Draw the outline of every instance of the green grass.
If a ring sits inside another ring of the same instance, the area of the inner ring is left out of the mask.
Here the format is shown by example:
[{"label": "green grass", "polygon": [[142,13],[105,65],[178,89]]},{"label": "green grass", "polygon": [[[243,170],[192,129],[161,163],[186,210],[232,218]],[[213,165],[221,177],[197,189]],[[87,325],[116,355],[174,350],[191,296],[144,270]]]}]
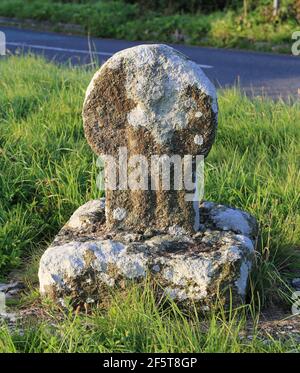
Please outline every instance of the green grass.
[{"label": "green grass", "polygon": [[85,89],[91,74],[84,71],[72,69],[60,69],[41,60],[24,58],[20,59],[10,58],[9,62],[1,60],[0,133],[1,170],[0,181],[1,196],[0,205],[0,273],[4,274],[20,263],[20,256],[25,255],[51,239],[73,210],[84,201],[97,196],[97,191],[94,187],[95,163],[91,152],[84,138],[81,123],[81,110]]},{"label": "green grass", "polygon": [[[22,268],[23,275],[30,288],[26,305],[39,302],[37,287],[37,268],[40,255],[76,208],[90,199],[100,197],[95,184],[97,171],[96,158],[87,144],[83,132],[81,113],[85,90],[96,68],[59,67],[40,58],[29,57],[12,57],[0,61],[0,255],[0,276],[4,277],[13,269]],[[299,254],[300,242],[300,107],[299,103],[272,102],[267,99],[249,100],[237,90],[229,90],[219,93],[220,118],[217,140],[206,161],[205,199],[243,208],[257,217],[260,223],[261,232],[257,247],[257,265],[252,274],[251,287],[252,307],[257,307],[258,302],[263,307],[284,300],[287,307],[290,294],[288,281],[300,267]],[[93,316],[87,316],[67,314],[61,322],[53,328],[44,323],[28,327],[22,336],[15,333],[11,336],[3,326],[0,333],[0,350],[51,351],[81,350],[88,351],[211,351],[215,348],[221,351],[261,351],[270,348],[258,339],[245,346],[239,339],[238,335],[245,322],[245,316],[239,312],[232,325],[230,318],[214,313],[210,316],[209,323],[215,323],[206,332],[200,333],[195,314],[188,320],[178,310],[174,311],[175,304],[165,313],[154,304],[149,291],[139,298],[136,294],[141,289],[135,289],[126,301],[116,302],[107,311],[95,310]],[[279,342],[272,342],[274,350],[293,349],[290,345],[285,347]]]},{"label": "green grass", "polygon": [[37,322],[33,321],[10,332],[5,325],[0,326],[0,352],[103,352],[239,352],[300,352],[299,344],[290,337],[283,340],[276,340],[270,335],[261,335],[258,331],[258,320],[250,305],[228,313],[223,310],[213,311],[208,315],[200,317],[195,310],[186,315],[171,301],[165,301],[157,302],[150,286],[147,282],[144,286],[132,286],[126,296],[116,293],[112,294],[112,299],[107,310],[94,310],[88,314],[76,314],[70,309],[60,310],[54,305],[49,302],[43,306],[47,308],[47,320]]},{"label": "green grass", "polygon": [[181,12],[164,7],[156,8],[150,6],[145,8],[138,4],[130,4],[121,0],[92,0],[79,3],[61,2],[57,0],[0,0],[0,16],[17,18],[21,20],[31,19],[42,22],[48,21],[53,29],[59,31],[62,24],[66,23],[80,25],[84,33],[99,37],[122,38],[129,40],[141,40],[182,43],[220,47],[240,48],[291,53],[292,39],[292,33],[300,28],[300,1],[286,0],[281,1],[280,13],[273,17],[272,1],[268,0],[257,2],[243,2],[248,4],[247,8],[241,4],[234,8],[221,11],[215,11],[208,14],[199,11],[195,13]]}]

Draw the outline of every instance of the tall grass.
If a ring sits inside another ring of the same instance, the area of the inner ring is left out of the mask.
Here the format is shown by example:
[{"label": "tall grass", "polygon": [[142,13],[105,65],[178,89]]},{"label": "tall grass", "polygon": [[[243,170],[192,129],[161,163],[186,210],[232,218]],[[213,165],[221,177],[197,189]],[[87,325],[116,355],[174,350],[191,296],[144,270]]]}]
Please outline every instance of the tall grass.
[{"label": "tall grass", "polygon": [[40,59],[30,58],[10,58],[9,61],[1,61],[0,70],[0,143],[1,163],[0,186],[1,193],[0,204],[0,272],[5,273],[20,263],[20,255],[28,253],[44,242],[50,240],[74,209],[88,199],[97,197],[97,191],[95,187],[95,163],[91,152],[84,138],[81,123],[81,108],[85,89],[91,74],[79,69],[61,69]]},{"label": "tall grass", "polygon": [[300,228],[300,150],[299,146],[300,134],[300,116],[299,103],[287,104],[281,101],[275,103],[266,99],[249,100],[234,90],[225,92],[220,98],[220,123],[217,141],[206,162],[206,198],[236,206],[246,210],[258,218],[260,225],[260,235],[258,243],[258,261],[256,270],[253,275],[255,287],[260,293],[262,303],[272,300],[273,296],[284,295],[285,286],[282,281],[294,275],[294,270],[299,270]]},{"label": "tall grass", "polygon": [[[0,352],[145,352],[276,352],[299,351],[299,345],[293,339],[275,340],[270,336],[259,335],[257,327],[257,318],[253,316],[249,325],[249,315],[252,311],[251,306],[244,306],[237,310],[229,312],[222,310],[218,312],[213,310],[209,315],[199,316],[196,311],[185,314],[170,300],[158,302],[150,286],[146,283],[142,286],[133,285],[126,295],[118,293],[113,293],[110,305],[106,311],[100,310],[94,310],[88,314],[75,314],[72,310],[67,308],[62,312],[57,310],[55,305],[47,304],[48,311],[47,320],[33,322],[9,332],[6,326],[0,326]],[[245,335],[246,326],[248,331]]]}]

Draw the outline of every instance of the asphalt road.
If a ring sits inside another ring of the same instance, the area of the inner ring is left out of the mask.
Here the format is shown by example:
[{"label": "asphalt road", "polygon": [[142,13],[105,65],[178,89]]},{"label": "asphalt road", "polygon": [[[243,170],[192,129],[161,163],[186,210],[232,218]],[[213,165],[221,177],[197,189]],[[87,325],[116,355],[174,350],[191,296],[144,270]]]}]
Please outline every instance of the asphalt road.
[{"label": "asphalt road", "polygon": [[[293,96],[298,99],[300,95],[300,56],[292,56],[253,52],[177,45],[172,45],[177,49],[201,65],[208,77],[219,87],[226,87],[238,84],[248,95],[267,95],[273,98]],[[0,27],[0,31],[5,32],[7,49],[12,53],[20,49],[25,52],[29,51],[44,55],[48,58],[60,62],[70,62],[74,64],[85,64],[90,63],[90,49],[100,63],[104,61],[117,51],[144,43],[142,42],[131,42],[119,40],[91,38],[89,41],[87,37],[65,35],[49,32],[40,32],[9,27]]]}]

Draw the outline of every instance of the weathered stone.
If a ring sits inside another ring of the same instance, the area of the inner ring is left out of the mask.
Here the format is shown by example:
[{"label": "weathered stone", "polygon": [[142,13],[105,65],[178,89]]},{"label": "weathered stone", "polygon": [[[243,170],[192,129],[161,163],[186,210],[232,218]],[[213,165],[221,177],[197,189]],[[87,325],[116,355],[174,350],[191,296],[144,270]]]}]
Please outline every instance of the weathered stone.
[{"label": "weathered stone", "polygon": [[[205,202],[200,208],[200,214],[203,218],[204,231],[192,236],[178,227],[172,227],[164,231],[156,231],[152,237],[140,235],[132,235],[128,238],[128,232],[114,232],[108,240],[97,230],[95,234],[86,236],[86,231],[93,231],[92,226],[103,220],[104,204],[103,200],[92,201],[79,208],[64,227],[51,247],[46,250],[41,259],[39,271],[40,288],[41,294],[51,296],[58,299],[67,295],[71,297],[75,304],[90,303],[92,298],[94,303],[101,302],[105,299],[107,289],[113,286],[124,287],[124,281],[129,280],[140,281],[148,275],[162,285],[158,290],[185,304],[199,303],[200,307],[210,306],[219,293],[224,300],[228,294],[227,290],[231,290],[234,302],[237,305],[245,299],[248,277],[254,258],[254,238],[257,233],[257,224],[254,218],[240,210]],[[99,218],[90,220],[82,231],[82,216],[92,216]],[[227,216],[224,220],[218,219],[216,211],[220,211],[221,217]],[[235,219],[237,213],[241,214],[246,220]],[[246,221],[249,229],[241,231],[245,226]],[[216,220],[218,227],[212,226]]]},{"label": "weathered stone", "polygon": [[1,293],[5,294],[5,298],[7,299],[16,297],[25,287],[23,283],[18,281],[13,281],[15,282],[5,283],[0,283],[0,293]]},{"label": "weathered stone", "polygon": [[20,291],[20,290],[24,289],[24,284],[20,282],[16,281],[8,283],[0,283],[0,292],[7,293],[11,291],[16,291],[16,290]]},{"label": "weathered stone", "polygon": [[239,209],[227,206],[222,205],[212,202],[203,202],[201,206],[201,216],[203,220],[206,220],[206,224],[210,223],[212,227],[226,231],[232,231],[236,233],[248,236],[255,239],[257,235],[258,227],[256,219],[248,213]]},{"label": "weathered stone", "polygon": [[99,200],[92,200],[88,202],[82,206],[78,209],[76,211],[71,217],[67,224],[67,227],[72,228],[79,229],[83,229],[94,222],[101,221],[100,217],[104,217],[103,213],[105,206],[105,198]]},{"label": "weathered stone", "polygon": [[292,285],[296,290],[300,290],[300,278],[296,278],[292,280]]},{"label": "weathered stone", "polygon": [[[199,66],[174,49],[164,45],[143,45],[118,52],[105,63],[95,75],[88,88],[83,109],[83,117],[86,138],[97,155],[112,155],[118,157],[120,148],[126,148],[128,158],[137,155],[144,155],[149,165],[151,156],[174,155],[207,155],[213,143],[217,126],[217,101],[215,89]],[[171,190],[151,190],[150,176],[145,182],[149,190],[106,190],[106,223],[108,229],[118,228],[139,231],[147,228],[160,229],[174,225],[178,225],[191,232],[197,226],[193,202],[185,200],[186,190],[174,190],[173,183],[174,175],[171,175]]]}]

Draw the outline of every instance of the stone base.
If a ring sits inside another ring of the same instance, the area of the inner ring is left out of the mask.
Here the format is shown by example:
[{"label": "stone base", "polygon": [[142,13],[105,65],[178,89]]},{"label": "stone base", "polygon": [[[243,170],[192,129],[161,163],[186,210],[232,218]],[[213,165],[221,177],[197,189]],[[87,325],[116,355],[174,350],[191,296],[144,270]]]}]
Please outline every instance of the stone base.
[{"label": "stone base", "polygon": [[40,291],[42,295],[47,295],[59,300],[68,295],[77,304],[104,302],[108,288],[115,287],[125,288],[129,280],[140,281],[148,275],[161,286],[156,287],[160,293],[164,293],[180,303],[195,303],[206,310],[219,296],[225,303],[230,289],[234,304],[238,305],[245,300],[248,278],[254,259],[254,245],[257,234],[257,222],[251,215],[240,210],[209,202],[205,202],[200,206],[201,230],[193,235],[189,235],[180,226],[172,226],[166,231],[153,231],[149,229],[137,234],[121,231],[107,232],[105,228],[105,199],[88,202],[76,211],[54,240],[53,244],[46,250],[41,259],[39,270]]}]

